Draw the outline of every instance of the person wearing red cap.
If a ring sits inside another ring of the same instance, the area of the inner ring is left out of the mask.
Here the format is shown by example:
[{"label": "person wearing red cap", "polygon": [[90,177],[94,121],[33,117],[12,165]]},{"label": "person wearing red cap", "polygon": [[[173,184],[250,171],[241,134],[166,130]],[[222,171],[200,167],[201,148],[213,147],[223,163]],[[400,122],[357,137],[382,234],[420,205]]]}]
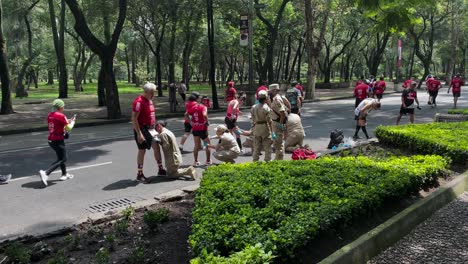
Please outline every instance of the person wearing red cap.
[{"label": "person wearing red cap", "polygon": [[364,79],[362,76],[360,81],[358,81],[356,86],[354,90],[355,104],[355,108],[365,99],[367,98],[368,94],[368,84],[366,84]]},{"label": "person wearing red cap", "polygon": [[234,83],[235,82],[232,81],[228,82],[228,86],[225,92],[225,101],[228,103],[234,99],[235,99],[236,94],[237,92],[235,88],[234,87]]},{"label": "person wearing red cap", "polygon": [[256,104],[258,103],[259,97],[259,93],[262,91],[268,92],[268,87],[267,89],[268,82],[266,81],[262,81],[262,85],[259,87],[258,88],[256,92]]},{"label": "person wearing red cap", "polygon": [[463,84],[463,82],[460,77],[460,74],[457,74],[452,80],[449,88],[447,92],[449,94],[451,87],[452,89],[454,100],[454,107],[456,110],[457,106],[457,101],[461,94],[461,88]]}]

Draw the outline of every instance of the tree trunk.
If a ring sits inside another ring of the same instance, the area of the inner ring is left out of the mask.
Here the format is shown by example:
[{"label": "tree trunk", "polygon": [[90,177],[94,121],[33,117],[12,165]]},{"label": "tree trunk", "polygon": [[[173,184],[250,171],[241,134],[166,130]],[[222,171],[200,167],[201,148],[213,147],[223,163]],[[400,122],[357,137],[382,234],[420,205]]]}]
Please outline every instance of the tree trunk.
[{"label": "tree trunk", "polygon": [[121,111],[119,101],[119,96],[117,86],[113,69],[113,54],[109,54],[101,58],[101,69],[99,75],[98,86],[106,87],[105,92],[105,96],[108,116],[106,117],[109,119],[117,119],[121,117]]},{"label": "tree trunk", "polygon": [[288,35],[288,41],[287,54],[285,62],[284,79],[285,80],[290,81],[289,76],[289,72],[290,60],[292,49],[292,39],[291,35]]},{"label": "tree trunk", "polygon": [[51,24],[54,45],[56,54],[58,70],[59,88],[59,98],[68,98],[68,79],[66,66],[64,46],[65,18],[65,14],[66,6],[64,0],[61,1],[60,24],[60,36],[57,28],[55,12],[54,4],[55,4],[53,0],[49,0],[49,12]]},{"label": "tree trunk", "polygon": [[54,74],[53,70],[48,69],[48,78],[47,85],[53,85],[54,83]]},{"label": "tree trunk", "polygon": [[30,65],[35,57],[32,50],[32,33],[30,25],[30,23],[27,16],[29,14],[25,14],[24,17],[25,24],[27,29],[28,41],[28,57],[26,61],[23,64],[20,71],[18,76],[18,80],[16,90],[16,97],[20,97],[20,98],[29,96],[28,95],[28,94],[23,83],[24,77]]},{"label": "tree trunk", "polygon": [[128,47],[125,47],[125,57],[127,69],[127,82],[130,83],[132,82],[131,76],[131,72],[129,58],[128,51]]},{"label": "tree trunk", "polygon": [[457,56],[457,50],[459,39],[459,26],[456,22],[455,11],[454,4],[452,1],[451,4],[452,9],[451,16],[451,38],[450,57],[450,61],[449,61],[446,73],[446,78],[445,78],[447,85],[450,85],[452,77],[454,74],[455,67]]},{"label": "tree trunk", "polygon": [[2,5],[2,0],[0,0],[0,76],[2,95],[0,114],[10,114],[14,113],[12,103],[11,97],[10,82],[10,78],[8,64],[8,60],[6,50],[6,42],[3,35],[3,21],[2,16],[3,12]]},{"label": "tree trunk", "polygon": [[207,25],[208,39],[208,43],[210,55],[210,62],[209,77],[212,90],[213,108],[215,110],[219,109],[218,97],[217,96],[216,82],[215,77],[216,71],[214,39],[214,28],[213,5],[213,0],[207,0]]},{"label": "tree trunk", "polygon": [[169,45],[169,53],[168,57],[169,61],[169,77],[168,79],[169,83],[175,83],[175,42],[176,38],[177,22],[177,16],[174,15],[174,17],[172,20],[171,37]]}]

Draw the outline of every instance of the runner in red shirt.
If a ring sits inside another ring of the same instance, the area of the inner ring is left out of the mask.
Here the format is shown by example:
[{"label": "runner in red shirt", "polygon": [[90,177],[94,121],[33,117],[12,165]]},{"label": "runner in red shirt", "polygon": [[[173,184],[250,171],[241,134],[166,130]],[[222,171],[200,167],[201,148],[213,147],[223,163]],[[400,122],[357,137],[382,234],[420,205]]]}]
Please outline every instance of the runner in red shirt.
[{"label": "runner in red shirt", "polygon": [[428,104],[432,106],[430,107],[435,107],[437,106],[436,102],[436,98],[438,94],[438,92],[441,86],[441,82],[434,76],[434,77],[427,80],[426,84],[429,95],[429,99]]},{"label": "runner in red shirt", "polygon": [[386,84],[384,80],[384,77],[380,77],[380,80],[376,82],[375,81],[374,87],[374,91],[375,95],[378,100],[379,103],[382,98],[383,94],[386,88]]},{"label": "runner in red shirt", "polygon": [[208,118],[208,114],[206,106],[198,103],[185,113],[185,118],[191,120],[192,132],[194,139],[194,166],[199,166],[200,164],[198,160],[198,152],[200,148],[200,143],[203,139],[204,148],[206,152],[206,161],[205,165],[210,165],[211,163],[210,157],[211,153],[209,148],[206,146],[210,145],[210,140],[208,137],[208,125],[209,127]]},{"label": "runner in red shirt", "polygon": [[152,100],[156,89],[156,85],[152,83],[146,83],[143,88],[144,89],[144,93],[136,98],[133,103],[132,110],[132,121],[134,132],[134,137],[138,148],[137,163],[137,176],[136,180],[144,183],[148,183],[148,179],[144,175],[143,170],[144,158],[146,150],[147,149],[153,148],[154,155],[159,169],[158,175],[166,175],[166,172],[163,167],[161,156],[160,147],[157,143],[158,134],[155,129],[156,118],[155,117],[155,108]]},{"label": "runner in red shirt", "polygon": [[406,89],[410,87],[411,86],[411,82],[415,81],[415,77],[411,77],[410,79],[405,81],[402,86],[405,90]]},{"label": "runner in red shirt", "polygon": [[50,174],[59,167],[61,168],[62,174],[60,178],[62,181],[73,178],[73,175],[67,173],[65,162],[67,161],[67,157],[64,139],[65,139],[69,136],[66,133],[72,129],[75,123],[76,115],[71,119],[69,121],[63,113],[64,107],[65,105],[63,101],[59,99],[55,99],[52,104],[54,111],[49,113],[47,119],[49,135],[48,136],[48,143],[50,147],[54,150],[57,156],[57,160],[51,164],[47,170],[40,170],[39,173],[42,181],[45,186],[49,185],[47,182]]},{"label": "runner in red shirt", "polygon": [[368,97],[368,87],[367,83],[366,85],[364,80],[359,80],[361,81],[358,81],[354,91],[354,97],[356,98],[355,103],[355,109],[359,104],[359,103]]},{"label": "runner in red shirt", "polygon": [[236,93],[237,93],[234,87],[234,82],[230,81],[232,82],[228,82],[228,86],[225,92],[225,101],[229,103],[231,100],[235,99]]},{"label": "runner in red shirt", "polygon": [[460,77],[460,74],[457,74],[452,80],[449,88],[447,92],[448,93],[450,92],[450,88],[452,88],[453,95],[454,99],[454,107],[456,110],[457,106],[457,101],[461,94],[461,87],[463,86],[463,82]]},{"label": "runner in red shirt", "polygon": [[[185,132],[181,140],[179,148],[183,153],[183,146],[190,135],[192,131],[192,129],[191,122],[189,118],[185,117],[184,122],[184,132]],[[197,100],[199,99],[200,95],[198,92],[194,92],[189,96],[188,100],[185,105],[185,113],[187,113],[193,106],[197,105]]]},{"label": "runner in red shirt", "polygon": [[295,86],[301,93],[301,97],[304,98],[304,91],[303,87],[300,82],[297,82]]},{"label": "runner in red shirt", "polygon": [[404,90],[403,90],[401,98],[402,104],[401,103],[400,113],[398,117],[397,118],[396,125],[399,125],[400,120],[403,115],[410,114],[410,121],[413,125],[414,121],[414,102],[418,103],[417,104],[417,107],[420,111],[419,101],[417,97],[416,86],[417,83],[413,80],[409,88]]},{"label": "runner in red shirt", "polygon": [[231,133],[232,134],[236,135],[236,141],[238,144],[241,153],[243,153],[241,139],[240,137],[241,133],[237,125],[237,119],[240,114],[241,114],[240,110],[240,106],[244,103],[245,99],[245,95],[243,94],[238,94],[235,99],[230,102],[229,102],[225,118],[225,123],[227,128]]}]

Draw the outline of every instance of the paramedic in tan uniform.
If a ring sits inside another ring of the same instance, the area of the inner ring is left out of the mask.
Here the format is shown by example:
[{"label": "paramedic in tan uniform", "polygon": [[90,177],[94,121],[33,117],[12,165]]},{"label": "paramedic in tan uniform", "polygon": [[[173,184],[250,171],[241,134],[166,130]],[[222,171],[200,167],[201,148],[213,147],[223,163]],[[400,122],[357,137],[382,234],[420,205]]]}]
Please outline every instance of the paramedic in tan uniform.
[{"label": "paramedic in tan uniform", "polygon": [[271,118],[273,121],[272,127],[272,131],[277,135],[273,142],[273,145],[275,149],[275,160],[283,160],[284,156],[284,136],[285,126],[284,122],[286,118],[286,108],[282,98],[279,93],[280,89],[279,88],[279,84],[273,84],[269,86],[269,91],[271,102]]},{"label": "paramedic in tan uniform", "polygon": [[293,152],[298,146],[301,147],[303,146],[304,134],[304,130],[302,125],[300,116],[296,114],[292,113],[288,115],[288,119],[286,127],[287,134],[286,132],[285,148],[286,152]]},{"label": "paramedic in tan uniform", "polygon": [[255,162],[259,160],[259,157],[262,150],[265,151],[265,161],[270,161],[271,159],[272,132],[271,127],[271,111],[270,107],[266,104],[267,98],[267,91],[260,91],[258,95],[259,103],[253,106],[251,110],[253,127],[252,126],[252,130],[254,138],[253,155],[253,161]]},{"label": "paramedic in tan uniform", "polygon": [[196,175],[196,171],[194,167],[190,166],[187,168],[178,168],[182,163],[182,155],[177,142],[176,138],[172,132],[166,128],[166,121],[158,121],[155,128],[159,134],[160,144],[163,152],[166,168],[167,176],[177,178],[181,176],[187,176],[195,180]]},{"label": "paramedic in tan uniform", "polygon": [[216,134],[216,138],[218,138],[219,142],[216,146],[210,145],[209,147],[216,150],[212,155],[217,159],[223,162],[231,163],[235,163],[235,159],[240,155],[240,149],[237,142],[235,137],[231,134],[229,129],[224,125],[219,125],[215,128]]}]

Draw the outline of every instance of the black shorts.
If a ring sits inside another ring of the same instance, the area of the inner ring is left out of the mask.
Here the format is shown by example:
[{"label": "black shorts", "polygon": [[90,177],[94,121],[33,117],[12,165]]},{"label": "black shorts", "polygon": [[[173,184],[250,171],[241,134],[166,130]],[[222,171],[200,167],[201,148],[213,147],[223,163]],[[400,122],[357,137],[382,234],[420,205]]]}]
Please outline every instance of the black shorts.
[{"label": "black shorts", "polygon": [[227,117],[225,117],[225,121],[224,119],[226,125],[229,130],[234,129],[237,125],[237,119],[232,119],[232,120]]},{"label": "black shorts", "polygon": [[378,99],[382,99],[383,94],[375,94],[376,98]]},{"label": "black shorts", "polygon": [[400,114],[414,114],[414,108],[404,108],[402,105],[400,109]]},{"label": "black shorts", "polygon": [[145,149],[151,149],[153,138],[152,136],[146,128],[142,128],[141,130],[145,139],[146,140],[141,143],[142,144],[138,143],[138,136],[134,129],[134,138],[137,145],[138,149],[142,150]]},{"label": "black shorts", "polygon": [[208,136],[208,131],[206,130],[202,131],[192,131],[193,136],[195,137],[199,137],[203,140],[205,140]]},{"label": "black shorts", "polygon": [[437,97],[438,93],[438,91],[433,91],[429,90],[429,95],[433,97]]},{"label": "black shorts", "polygon": [[186,133],[190,133],[192,131],[192,127],[190,123],[184,123],[184,132]]},{"label": "black shorts", "polygon": [[460,97],[461,93],[462,92],[453,92],[453,97],[458,97],[456,98]]},{"label": "black shorts", "polygon": [[292,107],[291,109],[291,113],[298,114],[299,114],[299,108],[295,107]]}]

